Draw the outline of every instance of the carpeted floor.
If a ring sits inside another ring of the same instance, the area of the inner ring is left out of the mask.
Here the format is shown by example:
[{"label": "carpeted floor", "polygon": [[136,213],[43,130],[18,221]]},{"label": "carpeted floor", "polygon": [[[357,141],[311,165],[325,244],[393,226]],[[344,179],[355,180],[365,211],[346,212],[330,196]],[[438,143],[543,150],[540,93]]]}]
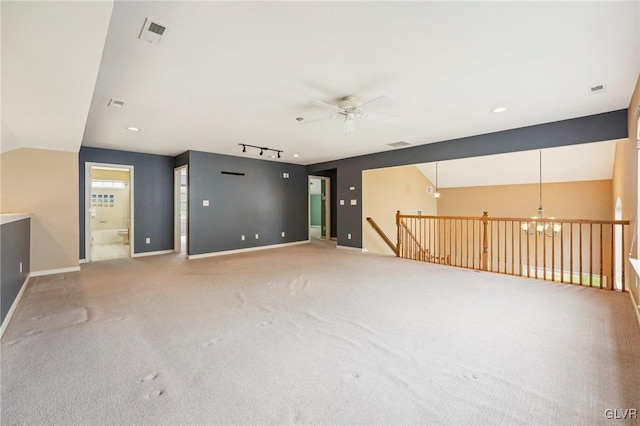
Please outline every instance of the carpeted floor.
[{"label": "carpeted floor", "polygon": [[640,330],[627,294],[529,280],[336,249],[321,241],[300,246],[192,261],[173,255],[107,261],[83,265],[81,272],[33,279],[1,343],[1,424],[396,424],[605,424],[607,409],[640,408]]}]

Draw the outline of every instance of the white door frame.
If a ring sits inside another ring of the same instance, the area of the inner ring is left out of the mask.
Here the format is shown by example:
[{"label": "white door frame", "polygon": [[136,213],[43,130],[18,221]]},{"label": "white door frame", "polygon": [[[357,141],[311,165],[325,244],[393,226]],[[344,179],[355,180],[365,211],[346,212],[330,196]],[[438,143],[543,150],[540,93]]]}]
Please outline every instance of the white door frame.
[{"label": "white door frame", "polygon": [[[181,189],[180,175],[182,170],[187,170],[187,207],[189,202],[188,175],[188,165],[184,165],[179,167],[174,168],[174,252],[178,254],[181,250],[181,244],[180,201],[180,187]],[[189,232],[188,234],[189,224],[187,219],[187,254],[188,250]]]},{"label": "white door frame", "polygon": [[330,179],[329,177],[321,176],[309,175],[307,187],[308,191],[308,224],[307,228],[308,232],[308,240],[311,241],[310,229],[311,223],[311,199],[310,197],[311,193],[310,188],[311,178],[325,181],[325,223],[326,227],[325,234],[325,239],[330,240],[331,238],[330,234],[331,228],[331,206]]},{"label": "white door frame", "polygon": [[134,165],[114,164],[108,163],[86,162],[85,165],[85,261],[90,263],[91,259],[91,199],[91,168],[94,167],[120,168],[129,170],[130,217],[129,237],[130,253],[130,257],[133,257],[135,252],[134,243],[134,195]]}]

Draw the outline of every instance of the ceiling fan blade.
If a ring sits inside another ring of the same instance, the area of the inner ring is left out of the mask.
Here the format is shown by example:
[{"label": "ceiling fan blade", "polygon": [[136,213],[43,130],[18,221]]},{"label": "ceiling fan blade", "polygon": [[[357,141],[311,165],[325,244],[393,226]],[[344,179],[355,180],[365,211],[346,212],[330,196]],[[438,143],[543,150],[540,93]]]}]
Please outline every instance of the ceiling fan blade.
[{"label": "ceiling fan blade", "polygon": [[393,124],[401,122],[401,118],[400,117],[390,116],[379,114],[366,113],[363,117],[365,119],[371,121],[375,121]]},{"label": "ceiling fan blade", "polygon": [[307,124],[325,120],[338,118],[340,116],[338,115],[332,115],[330,116],[322,117],[309,120],[305,120],[298,122],[301,124]]},{"label": "ceiling fan blade", "polygon": [[381,96],[366,102],[362,104],[359,108],[362,109],[367,109],[374,108],[392,103],[393,101],[392,99],[384,95],[382,96]]},{"label": "ceiling fan blade", "polygon": [[342,112],[343,110],[343,109],[338,107],[338,106],[330,104],[317,100],[311,100],[310,102],[314,104],[330,108],[337,111]]}]

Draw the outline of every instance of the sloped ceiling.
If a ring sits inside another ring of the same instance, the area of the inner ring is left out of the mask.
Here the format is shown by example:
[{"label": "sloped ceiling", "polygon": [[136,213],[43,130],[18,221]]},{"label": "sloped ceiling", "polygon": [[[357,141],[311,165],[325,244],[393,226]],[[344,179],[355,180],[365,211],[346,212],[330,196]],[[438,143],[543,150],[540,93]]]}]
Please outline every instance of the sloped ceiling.
[{"label": "sloped ceiling", "polygon": [[1,148],[3,153],[21,147],[38,148],[77,152],[80,146],[97,77],[113,5],[113,1],[87,2],[59,2],[1,1],[2,63],[2,139]]}]

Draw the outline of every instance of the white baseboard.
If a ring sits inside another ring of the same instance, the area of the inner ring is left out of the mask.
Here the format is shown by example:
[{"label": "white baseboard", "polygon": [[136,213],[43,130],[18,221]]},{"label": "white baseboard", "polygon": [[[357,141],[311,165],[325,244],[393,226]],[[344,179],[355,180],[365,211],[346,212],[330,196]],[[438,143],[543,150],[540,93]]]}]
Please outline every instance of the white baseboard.
[{"label": "white baseboard", "polygon": [[638,306],[638,304],[634,297],[633,293],[629,290],[627,290],[627,293],[630,295],[631,301],[633,305],[634,311],[636,314],[637,319],[638,321],[639,326],[640,324],[640,309]]},{"label": "white baseboard", "polygon": [[196,259],[234,254],[256,251],[275,248],[279,248],[304,244],[310,243],[308,240],[303,240],[301,241],[269,245],[239,249],[207,253],[187,256],[188,259]]},{"label": "white baseboard", "polygon": [[175,253],[174,249],[170,249],[168,250],[164,250],[149,252],[135,253],[131,256],[134,257],[142,257],[160,255],[167,254],[171,254]]},{"label": "white baseboard", "polygon": [[32,271],[30,274],[31,277],[36,277],[41,276],[58,274],[62,273],[75,272],[80,271],[80,266],[77,266],[73,267],[63,268],[47,270],[36,271]]},{"label": "white baseboard", "polygon": [[0,327],[0,339],[1,339],[8,326],[8,325],[11,320],[15,310],[21,299],[30,280],[31,274],[28,274],[23,284],[22,285],[20,290],[12,304],[3,321]]},{"label": "white baseboard", "polygon": [[363,252],[364,250],[361,248],[346,246],[336,245],[336,249],[346,250],[351,251]]},{"label": "white baseboard", "polygon": [[89,261],[87,259],[83,258],[84,259],[79,259],[79,262],[80,264],[89,263]]}]

